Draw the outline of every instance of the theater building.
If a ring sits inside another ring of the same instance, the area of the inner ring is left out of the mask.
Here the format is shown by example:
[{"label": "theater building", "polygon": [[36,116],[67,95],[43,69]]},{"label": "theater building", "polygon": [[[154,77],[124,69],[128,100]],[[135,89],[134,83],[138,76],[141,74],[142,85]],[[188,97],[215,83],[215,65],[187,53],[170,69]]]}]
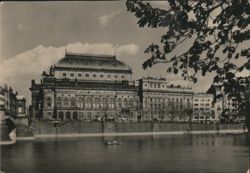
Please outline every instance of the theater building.
[{"label": "theater building", "polygon": [[116,56],[104,55],[65,53],[65,56],[57,63],[51,67],[48,73],[43,72],[41,82],[37,83],[33,79],[31,85],[32,99],[31,112],[33,117],[47,119],[67,120],[71,119],[75,119],[87,121],[100,120],[110,120],[108,119],[122,120],[127,119],[133,121],[137,121],[139,104],[138,89],[136,82],[132,81],[132,69],[124,63],[118,60]]}]

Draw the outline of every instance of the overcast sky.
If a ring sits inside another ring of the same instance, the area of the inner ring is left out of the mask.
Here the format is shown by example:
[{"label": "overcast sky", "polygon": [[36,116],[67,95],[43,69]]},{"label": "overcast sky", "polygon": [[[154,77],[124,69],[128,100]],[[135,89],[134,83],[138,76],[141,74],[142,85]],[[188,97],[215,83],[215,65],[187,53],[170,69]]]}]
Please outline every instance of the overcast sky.
[{"label": "overcast sky", "polygon": [[[144,52],[145,48],[153,42],[159,41],[160,37],[165,31],[161,29],[139,28],[137,24],[137,20],[135,16],[126,10],[125,1],[96,1],[92,2],[88,1],[82,2],[78,1],[74,2],[7,2],[1,3],[1,31],[0,38],[1,42],[0,51],[0,85],[7,84],[25,95],[29,100],[30,96],[29,88],[33,78],[38,81],[43,70],[47,70],[49,66],[57,62],[64,54],[66,47],[67,51],[82,53],[109,54],[117,54],[117,58],[123,61],[133,68],[134,79],[138,79],[142,76],[151,76],[166,77],[169,83],[192,85],[196,92],[206,91],[211,83],[211,77],[201,78],[197,85],[184,81],[179,77],[167,74],[164,65],[158,65],[146,71],[142,69],[142,63],[148,57]],[[152,2],[154,6],[158,6],[165,9],[167,6],[163,0],[159,2]],[[189,44],[184,44],[181,49],[188,48]]]}]

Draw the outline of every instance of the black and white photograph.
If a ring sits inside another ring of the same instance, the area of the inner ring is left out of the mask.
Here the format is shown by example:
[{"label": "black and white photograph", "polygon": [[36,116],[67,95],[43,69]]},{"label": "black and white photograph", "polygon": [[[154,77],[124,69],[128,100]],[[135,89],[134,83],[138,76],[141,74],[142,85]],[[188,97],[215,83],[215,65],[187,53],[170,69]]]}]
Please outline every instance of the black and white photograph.
[{"label": "black and white photograph", "polygon": [[96,0],[92,1],[0,1],[0,173],[250,173],[250,0],[163,0],[159,1],[127,0]]}]

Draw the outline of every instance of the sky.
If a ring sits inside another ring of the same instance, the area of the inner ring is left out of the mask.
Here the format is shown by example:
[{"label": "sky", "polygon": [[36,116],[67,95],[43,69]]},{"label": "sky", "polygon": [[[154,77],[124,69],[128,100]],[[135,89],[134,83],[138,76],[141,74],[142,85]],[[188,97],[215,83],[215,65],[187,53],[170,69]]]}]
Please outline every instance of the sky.
[{"label": "sky", "polygon": [[[205,77],[199,77],[199,82],[195,85],[191,82],[184,81],[180,76],[171,75],[166,73],[166,66],[162,64],[157,65],[150,69],[146,70],[142,70],[142,64],[149,56],[143,52],[149,44],[159,42],[161,36],[165,31],[164,29],[138,28],[137,19],[132,13],[126,11],[125,1],[77,1],[73,2],[69,1],[65,2],[61,1],[55,2],[48,1],[46,2],[2,2],[0,8],[0,38],[1,42],[0,51],[0,85],[6,84],[26,96],[29,102],[31,93],[28,88],[31,86],[31,80],[35,78],[38,83],[41,77],[42,71],[46,70],[64,56],[65,51],[79,53],[110,54],[116,54],[118,59],[128,64],[133,70],[133,78],[138,79],[143,76],[165,77],[168,83],[172,84],[192,86],[195,92],[206,92],[212,81],[212,74]],[[153,7],[167,8],[167,4],[163,1],[151,1]],[[190,45],[184,42],[183,46],[176,52],[189,48]]]}]

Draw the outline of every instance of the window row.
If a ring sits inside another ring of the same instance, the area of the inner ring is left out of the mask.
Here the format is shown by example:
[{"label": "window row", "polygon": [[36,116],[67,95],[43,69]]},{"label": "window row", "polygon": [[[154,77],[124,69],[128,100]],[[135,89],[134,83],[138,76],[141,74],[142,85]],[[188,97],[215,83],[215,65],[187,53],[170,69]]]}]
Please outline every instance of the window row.
[{"label": "window row", "polygon": [[[96,78],[96,77],[105,78],[103,77],[111,78],[113,76],[115,78],[119,78],[119,76],[117,75],[112,75],[112,76],[109,74],[106,75],[102,74],[99,75],[95,74],[84,74],[84,75],[81,73],[76,73],[78,74],[72,73],[69,74],[70,77],[74,77],[78,76],[79,77],[83,77],[83,76],[87,78],[91,77]],[[66,77],[69,75],[66,73],[62,73],[63,78],[64,77]],[[120,78],[125,79],[125,76],[123,75],[120,76],[122,77]]]},{"label": "window row", "polygon": [[206,101],[210,102],[212,100],[210,99],[194,99],[195,102],[199,102],[199,101],[203,102]]},{"label": "window row", "polygon": [[139,105],[135,102],[119,102],[117,103],[113,102],[107,103],[109,102],[99,102],[95,103],[89,102],[79,102],[78,101],[77,106],[75,102],[57,102],[57,107],[75,107],[83,109],[101,109],[108,108],[113,109],[117,107],[120,108],[131,108],[136,107]]},{"label": "window row", "polygon": [[[178,102],[176,103],[181,102],[182,104],[183,100],[185,100],[185,98],[167,98],[169,99],[161,98],[145,98],[144,100],[145,102],[152,101],[156,101],[154,102],[158,101],[158,102],[163,101],[174,102]],[[189,98],[186,99],[188,103],[189,101],[190,103],[190,98]]]}]

